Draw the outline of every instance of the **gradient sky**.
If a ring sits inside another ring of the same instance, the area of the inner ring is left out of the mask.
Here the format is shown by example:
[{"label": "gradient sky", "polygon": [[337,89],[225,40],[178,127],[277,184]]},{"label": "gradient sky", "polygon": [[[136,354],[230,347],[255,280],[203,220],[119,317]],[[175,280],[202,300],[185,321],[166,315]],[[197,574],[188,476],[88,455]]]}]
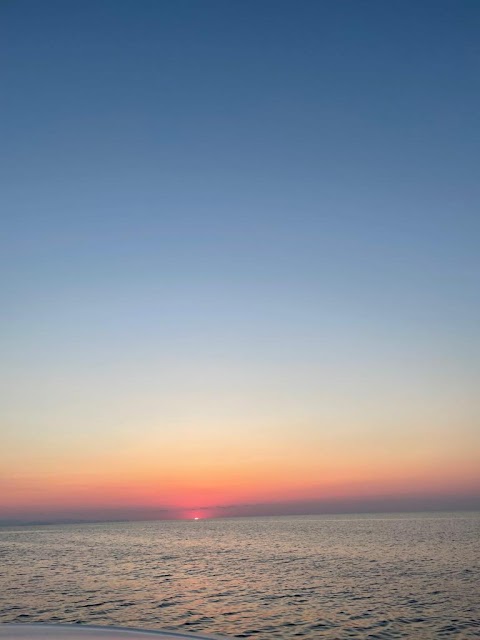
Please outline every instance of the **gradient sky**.
[{"label": "gradient sky", "polygon": [[1,254],[1,316],[0,519],[142,513],[218,514],[218,505],[243,514],[241,505],[266,505],[263,512],[282,511],[274,505],[309,504],[308,509],[398,504],[480,504],[480,212],[480,44],[480,6],[476,0],[426,1],[132,0],[0,1]]}]

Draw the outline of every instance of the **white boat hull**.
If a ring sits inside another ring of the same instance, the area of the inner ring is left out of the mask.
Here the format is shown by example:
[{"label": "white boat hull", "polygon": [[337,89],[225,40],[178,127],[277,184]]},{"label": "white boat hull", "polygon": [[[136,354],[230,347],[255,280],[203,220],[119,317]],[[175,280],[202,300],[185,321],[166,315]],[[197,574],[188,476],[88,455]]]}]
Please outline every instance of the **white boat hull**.
[{"label": "white boat hull", "polygon": [[94,626],[78,624],[69,625],[65,624],[18,624],[6,623],[0,625],[0,640],[111,640],[155,640],[155,636],[159,640],[180,640],[184,639],[193,640],[222,640],[217,636],[210,636],[168,631],[139,630],[117,627]]}]

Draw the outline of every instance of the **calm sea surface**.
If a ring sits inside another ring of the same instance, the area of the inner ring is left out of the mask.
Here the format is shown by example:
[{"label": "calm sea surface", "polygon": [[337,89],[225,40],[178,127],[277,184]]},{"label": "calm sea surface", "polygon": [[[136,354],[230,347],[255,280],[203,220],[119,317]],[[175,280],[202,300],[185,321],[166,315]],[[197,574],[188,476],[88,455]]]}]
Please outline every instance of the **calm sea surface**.
[{"label": "calm sea surface", "polygon": [[284,638],[480,638],[480,514],[260,518],[194,521],[50,526],[0,529],[0,622],[71,622],[159,629],[163,628],[206,632],[261,639]]}]

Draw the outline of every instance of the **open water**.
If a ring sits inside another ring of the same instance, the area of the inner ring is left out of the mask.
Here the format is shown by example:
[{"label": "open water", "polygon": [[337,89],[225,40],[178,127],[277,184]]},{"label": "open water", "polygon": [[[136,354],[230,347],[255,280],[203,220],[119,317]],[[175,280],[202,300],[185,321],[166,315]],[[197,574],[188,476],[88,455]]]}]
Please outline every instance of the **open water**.
[{"label": "open water", "polygon": [[480,514],[460,514],[368,516],[325,516],[43,526],[0,529],[0,622],[64,622],[197,631],[259,639],[332,638],[480,638]]}]

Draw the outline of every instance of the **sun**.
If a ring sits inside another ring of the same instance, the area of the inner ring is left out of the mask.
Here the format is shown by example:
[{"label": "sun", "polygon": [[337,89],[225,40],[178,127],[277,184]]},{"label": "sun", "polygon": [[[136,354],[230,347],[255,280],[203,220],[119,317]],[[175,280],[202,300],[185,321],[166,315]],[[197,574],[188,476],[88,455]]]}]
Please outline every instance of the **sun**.
[{"label": "sun", "polygon": [[199,517],[194,517],[194,520],[197,521],[199,520]]}]

